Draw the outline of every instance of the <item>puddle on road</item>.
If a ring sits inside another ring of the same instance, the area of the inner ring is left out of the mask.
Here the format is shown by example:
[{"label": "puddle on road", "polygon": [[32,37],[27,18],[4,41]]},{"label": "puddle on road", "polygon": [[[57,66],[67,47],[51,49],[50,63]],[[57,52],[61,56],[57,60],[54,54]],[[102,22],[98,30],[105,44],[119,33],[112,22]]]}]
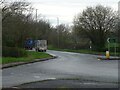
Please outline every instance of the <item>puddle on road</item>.
[{"label": "puddle on road", "polygon": [[40,78],[40,76],[34,76],[34,78]]},{"label": "puddle on road", "polygon": [[[48,80],[55,80],[57,78],[46,78],[45,80],[47,81]],[[33,77],[36,78],[38,79],[42,77],[36,75],[36,76]]]},{"label": "puddle on road", "polygon": [[66,52],[62,52],[60,53],[67,54],[74,55],[78,54],[78,53]]},{"label": "puddle on road", "polygon": [[98,83],[94,83],[90,82],[92,83],[88,82],[83,83],[81,84],[92,85],[96,85]]}]

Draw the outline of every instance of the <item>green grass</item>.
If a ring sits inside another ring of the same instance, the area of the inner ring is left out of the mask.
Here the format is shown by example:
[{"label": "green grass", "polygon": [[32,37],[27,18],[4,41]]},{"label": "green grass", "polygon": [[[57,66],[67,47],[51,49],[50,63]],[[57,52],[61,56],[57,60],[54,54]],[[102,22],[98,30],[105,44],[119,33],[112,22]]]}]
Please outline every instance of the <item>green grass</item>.
[{"label": "green grass", "polygon": [[[51,47],[47,49],[60,51],[73,52],[78,53],[91,54],[104,55],[107,53],[105,52],[101,52],[93,51],[85,49],[76,50],[70,49],[60,49]],[[114,52],[110,52],[110,55],[114,56]],[[117,56],[120,55],[120,52],[117,52],[116,54]]]},{"label": "green grass", "polygon": [[[115,46],[118,47],[120,46],[120,43],[109,43],[109,47],[113,47],[114,49]],[[106,43],[105,47],[108,48],[108,43]]]},{"label": "green grass", "polygon": [[2,57],[2,59],[0,59],[0,63],[4,64],[8,63],[19,62],[26,62],[31,61],[35,59],[47,58],[52,57],[52,56],[46,53],[42,52],[40,52],[28,51],[28,56],[26,57],[15,58],[13,57]]},{"label": "green grass", "polygon": [[110,47],[115,47],[116,44],[116,47],[119,47],[120,45],[119,43],[110,43]]},{"label": "green grass", "polygon": [[99,52],[87,50],[83,50],[81,49],[82,50],[78,50],[66,49],[52,49],[55,50],[63,51],[70,52],[80,53],[89,54],[105,54],[105,52]]},{"label": "green grass", "polygon": [[0,57],[0,65],[2,62],[2,57]]}]

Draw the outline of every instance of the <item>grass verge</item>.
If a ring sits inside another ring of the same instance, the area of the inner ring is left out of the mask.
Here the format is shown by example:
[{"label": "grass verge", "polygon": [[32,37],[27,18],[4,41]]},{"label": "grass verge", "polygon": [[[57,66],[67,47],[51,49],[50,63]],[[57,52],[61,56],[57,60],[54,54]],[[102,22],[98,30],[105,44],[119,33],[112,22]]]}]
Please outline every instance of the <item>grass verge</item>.
[{"label": "grass verge", "polygon": [[26,57],[15,58],[13,57],[2,57],[2,59],[0,59],[0,63],[4,64],[16,62],[28,62],[33,60],[36,59],[48,58],[52,57],[52,56],[44,52],[39,52],[31,51],[26,52],[28,53],[28,56]]},{"label": "grass verge", "polygon": [[[53,48],[49,48],[49,50],[54,50],[61,51],[72,52],[79,53],[90,54],[101,55],[105,55],[107,53],[105,52],[101,52],[93,51],[85,49],[76,50],[72,49],[63,49]],[[115,56],[115,53],[114,52],[110,52],[111,57],[112,56]],[[116,56],[119,56],[120,54],[120,52],[118,52],[117,51]]]}]

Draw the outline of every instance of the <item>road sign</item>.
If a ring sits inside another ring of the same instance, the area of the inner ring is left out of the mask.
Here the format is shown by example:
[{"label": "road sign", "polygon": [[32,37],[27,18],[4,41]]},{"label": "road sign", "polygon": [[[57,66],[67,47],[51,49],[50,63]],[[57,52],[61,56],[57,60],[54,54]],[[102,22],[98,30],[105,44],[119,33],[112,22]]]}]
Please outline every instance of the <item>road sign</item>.
[{"label": "road sign", "polygon": [[110,38],[108,38],[107,41],[109,43]]},{"label": "road sign", "polygon": [[108,45],[108,51],[110,51],[110,43],[114,43],[114,47],[115,55],[116,57],[116,50],[117,44],[116,46],[117,40],[116,38],[109,38],[107,39]]},{"label": "road sign", "polygon": [[115,38],[108,38],[107,41],[109,43],[116,43],[117,41],[117,39]]},{"label": "road sign", "polygon": [[110,38],[109,41],[111,43],[116,43],[116,39],[114,38]]}]

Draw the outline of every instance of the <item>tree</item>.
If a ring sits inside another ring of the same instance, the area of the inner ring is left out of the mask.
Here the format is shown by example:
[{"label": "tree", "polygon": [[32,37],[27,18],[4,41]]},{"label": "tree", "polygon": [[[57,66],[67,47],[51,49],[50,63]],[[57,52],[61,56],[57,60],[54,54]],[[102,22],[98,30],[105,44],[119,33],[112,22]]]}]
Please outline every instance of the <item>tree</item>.
[{"label": "tree", "polygon": [[32,9],[32,8],[29,2],[22,1],[16,2],[12,2],[8,4],[5,3],[5,0],[3,1],[1,1],[2,7],[2,23],[6,18],[10,18],[8,17],[10,16],[17,13],[17,14],[21,15],[19,14],[23,14],[23,12],[28,11],[30,12]]},{"label": "tree", "polygon": [[81,32],[86,35],[87,35],[87,36],[92,42],[93,46],[95,50],[99,51],[103,50],[104,46],[105,46],[106,40],[109,34],[109,32],[114,30],[115,26],[116,16],[112,9],[108,7],[100,6],[102,5],[98,5],[95,7],[89,7],[81,13],[79,14],[78,15],[74,20],[74,25],[75,29]]},{"label": "tree", "polygon": [[28,31],[29,26],[30,28],[31,23],[28,21],[32,21],[30,20],[31,14],[29,13],[30,14],[25,14],[21,12],[26,12],[31,10],[30,6],[31,7],[30,5],[29,7],[29,3],[25,2],[14,2],[7,4],[6,5],[3,1],[2,5],[3,3],[2,14],[2,26],[3,46],[13,46],[11,47],[16,46],[21,46],[19,47],[23,46],[23,42],[25,39],[24,40],[25,36],[24,38],[25,35],[29,35],[29,33],[31,30]]},{"label": "tree", "polygon": [[4,4],[4,8],[2,8],[2,17],[3,15],[2,20],[2,30],[3,28],[2,32],[3,46],[13,47],[17,46],[15,47],[24,47],[24,42],[27,38],[38,39],[44,39],[48,40],[49,38],[49,33],[51,29],[50,30],[50,25],[47,21],[41,20],[37,20],[37,23],[36,21],[33,17],[32,15],[34,14],[31,13],[33,9],[31,7],[30,3],[26,2],[13,2],[8,5]]},{"label": "tree", "polygon": [[[117,21],[116,30],[116,36],[119,38],[117,40],[119,44],[118,52],[120,52],[120,16]],[[119,56],[120,56],[120,55],[119,54]]]},{"label": "tree", "polygon": [[51,27],[50,29],[51,29],[48,35],[49,35],[48,38],[49,36],[48,41],[50,46],[57,48],[71,48],[72,46],[72,34],[70,32],[70,27],[69,26],[64,24],[61,24],[55,27]]},{"label": "tree", "polygon": [[117,30],[116,34],[117,32],[118,37],[118,41],[120,44],[120,17],[118,20]]}]

